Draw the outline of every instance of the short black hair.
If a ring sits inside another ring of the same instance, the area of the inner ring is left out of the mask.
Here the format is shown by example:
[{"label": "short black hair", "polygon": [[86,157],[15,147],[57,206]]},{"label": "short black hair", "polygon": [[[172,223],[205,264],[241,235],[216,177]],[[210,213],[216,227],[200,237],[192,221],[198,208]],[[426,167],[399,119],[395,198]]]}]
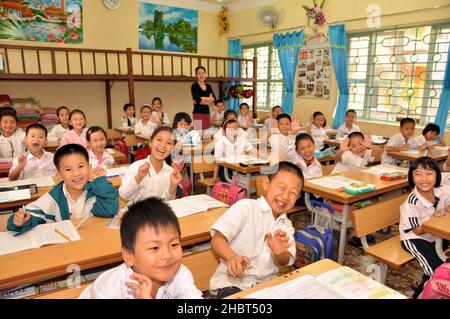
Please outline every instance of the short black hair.
[{"label": "short black hair", "polygon": [[433,123],[428,123],[424,128],[422,132],[423,137],[424,136],[429,132],[437,132],[435,133],[440,134],[440,128],[437,124]]},{"label": "short black hair", "polygon": [[322,112],[318,111],[317,111],[313,113],[313,119],[316,119],[317,116],[323,116],[324,118],[323,128],[324,127],[325,127],[327,123],[325,116]]},{"label": "short black hair", "polygon": [[129,107],[133,107],[134,109],[134,105],[131,103],[127,103],[123,105],[123,111],[126,111]]},{"label": "short black hair", "polygon": [[233,123],[238,123],[237,120],[233,119],[227,119],[229,120],[224,120],[222,124],[222,128],[225,130],[228,124]]},{"label": "short black hair", "polygon": [[414,189],[415,185],[413,177],[413,172],[420,167],[421,167],[428,170],[434,170],[436,173],[436,179],[434,187],[439,187],[441,183],[441,178],[442,178],[440,169],[437,163],[432,159],[424,156],[424,157],[417,158],[417,159],[413,161],[409,168],[408,175],[408,181],[409,185]]},{"label": "short black hair", "polygon": [[355,113],[353,114],[357,115],[356,111],[352,109],[348,109],[345,114],[345,116],[349,114],[350,113]]},{"label": "short black hair", "polygon": [[195,69],[195,74],[197,74],[198,70],[202,69],[206,72],[205,73],[207,72],[205,67],[200,65],[201,66],[197,66]]},{"label": "short black hair", "polygon": [[177,217],[170,207],[159,198],[155,197],[150,197],[144,200],[136,202],[129,206],[121,221],[120,230],[121,243],[122,247],[132,252],[134,252],[136,242],[136,238],[139,231],[145,227],[149,227],[157,233],[161,230],[172,227],[176,230],[178,235],[181,237],[181,232],[179,222]]},{"label": "short black hair", "polygon": [[[171,134],[173,133],[173,129],[170,127],[166,126],[162,126],[155,129],[155,130],[152,135],[151,134],[150,140],[153,140],[160,132],[165,131],[169,132]],[[173,135],[172,138],[173,140]]]},{"label": "short black hair", "polygon": [[304,140],[309,140],[314,144],[315,144],[314,140],[311,135],[310,135],[306,133],[301,133],[297,135],[295,141],[295,148],[297,149],[299,143]]},{"label": "short black hair", "polygon": [[301,169],[296,165],[290,162],[286,161],[281,161],[275,166],[277,170],[268,176],[269,180],[272,180],[279,172],[283,170],[288,171],[297,175],[301,180],[301,190],[303,189],[304,183],[304,176]]},{"label": "short black hair", "polygon": [[148,104],[145,104],[141,106],[140,111],[141,113],[143,110],[143,109],[147,108],[151,111],[153,111],[152,107]]},{"label": "short black hair", "polygon": [[402,127],[407,124],[410,123],[415,125],[416,123],[414,119],[412,118],[406,117],[402,119],[401,119],[400,123],[400,127]]},{"label": "short black hair", "polygon": [[192,120],[189,114],[185,112],[178,112],[175,116],[173,121],[173,125],[172,127],[173,129],[177,129],[177,126],[179,122],[183,120],[187,122],[189,126],[192,122]]},{"label": "short black hair", "polygon": [[249,107],[248,103],[244,102],[242,102],[239,106],[239,110],[241,110],[242,106],[245,106],[243,105],[247,106],[248,110],[249,108]]},{"label": "short black hair", "polygon": [[7,116],[12,117],[14,118],[17,123],[17,116],[15,110],[7,109],[2,109],[0,112],[0,122],[2,118]]},{"label": "short black hair", "polygon": [[54,156],[53,161],[55,166],[59,171],[59,166],[62,158],[68,155],[73,154],[77,154],[81,155],[85,158],[88,163],[89,161],[89,156],[87,150],[81,145],[71,143],[73,144],[67,144],[58,148]]},{"label": "short black hair", "polygon": [[223,103],[223,100],[221,99],[217,99],[214,104],[217,105],[219,103]]},{"label": "short black hair", "polygon": [[279,108],[283,111],[282,107],[279,105],[277,105],[273,107],[272,110],[273,111],[277,108]]},{"label": "short black hair", "polygon": [[31,124],[26,128],[25,135],[27,136],[29,131],[32,129],[39,129],[45,132],[45,137],[47,137],[48,132],[46,128],[42,125],[37,123],[33,123],[35,124]]},{"label": "short black hair", "polygon": [[105,131],[102,127],[98,126],[92,126],[87,130],[86,135],[86,139],[89,143],[90,141],[91,135],[96,132],[100,132],[99,131],[103,133],[106,139],[107,139],[107,135]]},{"label": "short black hair", "polygon": [[153,104],[155,101],[159,101],[161,105],[163,104],[161,98],[159,97],[155,97],[153,98],[151,103]]},{"label": "short black hair", "polygon": [[61,106],[57,108],[56,113],[58,117],[60,112],[60,111],[64,109],[67,110],[67,111],[70,115],[70,111],[68,107],[64,106]]},{"label": "short black hair", "polygon": [[236,118],[238,117],[237,112],[235,110],[229,109],[225,111],[224,114],[224,120],[226,120],[230,114],[234,114]]},{"label": "short black hair", "polygon": [[71,120],[73,115],[79,113],[77,114],[82,114],[85,120],[86,118],[86,117],[84,113],[84,112],[79,109],[75,109],[71,111],[69,115],[69,120]]},{"label": "short black hair", "polygon": [[362,138],[363,140],[365,139],[364,135],[360,132],[354,131],[356,132],[351,132],[347,137],[349,141],[351,138],[358,137]]},{"label": "short black hair", "polygon": [[283,113],[281,114],[279,114],[276,118],[277,121],[279,121],[284,118],[286,118],[290,121],[288,122],[292,122],[291,117],[289,114]]}]

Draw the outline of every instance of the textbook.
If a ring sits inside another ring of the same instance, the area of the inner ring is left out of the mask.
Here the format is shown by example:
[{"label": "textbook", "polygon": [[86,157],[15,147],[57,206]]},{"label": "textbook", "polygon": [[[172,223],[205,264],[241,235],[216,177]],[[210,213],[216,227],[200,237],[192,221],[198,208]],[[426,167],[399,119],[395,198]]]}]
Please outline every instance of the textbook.
[{"label": "textbook", "polygon": [[12,187],[24,185],[29,185],[34,184],[38,187],[51,187],[55,185],[55,183],[52,177],[50,176],[46,176],[48,177],[32,178],[14,181],[6,182],[1,184],[1,187]]},{"label": "textbook", "polygon": [[182,198],[169,201],[166,202],[172,209],[178,218],[206,211],[212,208],[229,207],[226,204],[207,195],[202,194],[200,195],[187,196]]},{"label": "textbook", "polygon": [[30,249],[37,248],[46,245],[64,243],[80,240],[81,239],[71,220],[65,220],[59,222],[43,224],[37,226],[30,230],[22,234],[9,231],[0,233],[0,255],[3,255]]},{"label": "textbook", "polygon": [[281,284],[266,288],[246,296],[243,298],[272,299],[406,299],[407,297],[384,285],[346,266],[330,270],[316,277],[309,275],[304,275]]}]

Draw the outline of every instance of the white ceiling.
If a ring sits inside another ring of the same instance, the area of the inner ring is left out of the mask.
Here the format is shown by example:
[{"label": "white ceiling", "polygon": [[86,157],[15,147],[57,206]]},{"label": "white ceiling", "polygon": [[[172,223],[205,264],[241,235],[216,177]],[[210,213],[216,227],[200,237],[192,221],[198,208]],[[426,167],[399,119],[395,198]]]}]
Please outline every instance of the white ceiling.
[{"label": "white ceiling", "polygon": [[198,1],[210,3],[214,4],[223,5],[230,5],[228,4],[239,2],[244,0],[196,0]]}]

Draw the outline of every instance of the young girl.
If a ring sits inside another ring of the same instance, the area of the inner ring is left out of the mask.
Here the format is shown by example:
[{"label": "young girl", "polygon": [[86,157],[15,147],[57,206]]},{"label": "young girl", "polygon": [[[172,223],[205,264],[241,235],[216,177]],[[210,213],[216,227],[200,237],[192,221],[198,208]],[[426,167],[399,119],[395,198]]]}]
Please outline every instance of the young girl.
[{"label": "young girl", "polygon": [[174,146],[174,140],[172,134],[172,128],[163,126],[156,129],[151,136],[149,144],[151,154],[145,159],[137,161],[130,165],[127,172],[122,178],[122,182],[119,191],[120,196],[131,203],[136,202],[154,196],[161,198],[165,200],[170,200],[175,198],[177,186],[182,178],[180,172],[169,166],[165,161],[170,155]]},{"label": "young girl", "polygon": [[[418,261],[424,271],[423,280],[416,291],[413,297],[417,297],[421,292],[424,284],[433,274],[434,270],[444,262],[439,257],[436,252],[435,247],[436,236],[423,232],[422,224],[427,221],[433,218],[439,218],[449,213],[450,207],[450,186],[444,185],[441,186],[441,173],[439,167],[435,161],[427,157],[420,157],[413,162],[409,169],[408,176],[408,181],[413,190],[409,197],[400,207],[400,219],[399,228],[401,244],[403,248],[411,253]],[[444,241],[443,250],[445,251],[448,245],[448,241]]]},{"label": "young girl", "polygon": [[221,123],[222,124],[224,119],[224,115],[225,111],[224,112],[225,107],[223,101],[219,99],[215,101],[215,108],[211,114],[211,124],[216,127],[221,127]]},{"label": "young girl", "polygon": [[[216,182],[219,176],[221,181],[226,182],[227,180],[225,176],[223,167],[217,164],[218,161],[233,162],[237,162],[241,156],[245,155],[245,152],[250,152],[255,154],[252,155],[256,155],[256,151],[253,147],[249,142],[247,138],[240,135],[238,133],[239,126],[237,121],[234,119],[230,119],[223,122],[222,128],[225,133],[225,135],[221,137],[217,141],[215,145],[214,152],[214,158],[216,162],[214,169],[213,181]],[[231,178],[231,175],[228,176]],[[227,172],[231,173],[230,171]]]},{"label": "young girl", "polygon": [[59,141],[64,133],[68,132],[70,130],[69,123],[69,113],[70,113],[69,109],[65,106],[62,106],[57,109],[57,115],[59,123],[53,127],[48,136],[48,140],[51,141]]},{"label": "young girl", "polygon": [[24,142],[25,134],[20,128],[17,128],[17,119],[16,114],[14,110],[2,110],[0,113],[0,126],[1,130],[0,141],[0,158],[11,158],[11,161],[19,155],[25,151],[25,146]]},{"label": "young girl", "polygon": [[150,105],[146,104],[141,107],[140,111],[141,115],[141,120],[139,120],[136,124],[134,128],[135,135],[139,135],[148,138],[152,135],[154,131],[157,127],[157,124],[151,120],[152,113],[152,109]]},{"label": "young girl", "polygon": [[313,138],[309,134],[301,133],[296,136],[295,141],[295,148],[288,147],[287,158],[288,160],[298,166],[302,171],[305,179],[308,179],[316,177],[320,177],[323,175],[322,170],[322,166],[319,162],[315,157],[315,147]]},{"label": "young girl", "polygon": [[443,146],[447,146],[443,137],[439,135],[440,133],[440,127],[437,125],[433,123],[428,123],[424,128],[421,135],[417,137],[416,136],[416,141],[421,145],[426,144],[429,146],[436,145]]},{"label": "young girl", "polygon": [[85,114],[79,109],[75,109],[70,113],[69,118],[69,124],[71,125],[72,129],[62,135],[61,139],[60,146],[73,143],[75,144],[79,144],[87,148],[86,131],[88,130],[85,128],[86,120]]},{"label": "young girl", "polygon": [[197,145],[201,143],[201,139],[199,134],[197,131],[190,129],[192,123],[192,119],[186,112],[180,112],[175,115],[174,120],[173,126],[174,132],[174,136],[177,143],[184,144],[192,144]]},{"label": "young girl", "polygon": [[[220,126],[220,128],[214,135],[214,140],[217,141],[223,136],[224,136],[224,130],[222,129],[222,125],[226,120],[233,119],[237,121],[238,117],[237,112],[234,110],[228,109],[230,110],[225,111],[224,113],[224,117],[223,121]],[[246,131],[239,127],[238,130],[238,135],[245,137],[248,137],[248,133]]]},{"label": "young girl", "polygon": [[105,149],[107,142],[107,136],[105,131],[101,127],[97,126],[92,126],[87,130],[86,137],[88,144],[89,163],[94,170],[99,166],[106,169],[111,168],[115,163],[114,159]]},{"label": "young girl", "polygon": [[137,122],[137,118],[135,116],[135,109],[134,105],[130,103],[126,103],[123,107],[122,120],[122,126],[123,128],[127,128],[134,127]]},{"label": "young girl", "polygon": [[313,113],[312,117],[312,121],[307,127],[307,133],[311,135],[314,141],[316,150],[322,150],[326,148],[324,144],[324,140],[328,138],[328,137],[324,128],[326,124],[326,120],[323,113],[318,111],[317,111]]},{"label": "young girl", "polygon": [[238,123],[240,127],[246,130],[247,129],[252,126],[253,120],[249,112],[249,107],[247,103],[244,102],[239,105],[239,110]]},{"label": "young girl", "polygon": [[365,140],[364,135],[359,132],[352,132],[347,136],[348,144],[347,149],[342,154],[338,162],[332,172],[332,174],[340,172],[349,171],[366,167],[369,162],[373,161],[375,156],[379,157],[383,151],[379,146],[371,145],[370,140]]},{"label": "young girl", "polygon": [[170,125],[170,120],[168,114],[162,111],[162,102],[161,98],[157,97],[154,97],[152,101],[152,106],[153,110],[152,115],[152,119],[158,126],[166,126]]}]

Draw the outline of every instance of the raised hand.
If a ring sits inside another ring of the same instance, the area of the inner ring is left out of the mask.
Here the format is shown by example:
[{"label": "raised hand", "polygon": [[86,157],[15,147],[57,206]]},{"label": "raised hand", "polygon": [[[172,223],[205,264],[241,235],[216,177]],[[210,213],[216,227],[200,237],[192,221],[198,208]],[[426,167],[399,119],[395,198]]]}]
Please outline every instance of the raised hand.
[{"label": "raised hand", "polygon": [[146,162],[141,165],[140,166],[138,170],[137,174],[135,178],[136,182],[139,184],[142,180],[149,172],[150,168],[150,164],[147,162]]},{"label": "raised hand", "polygon": [[152,289],[152,282],[147,276],[139,274],[133,272],[131,276],[130,274],[130,279],[137,281],[140,284],[137,284],[133,282],[126,282],[125,285],[134,292],[133,293],[133,294],[136,299],[153,299],[151,295]]},{"label": "raised hand", "polygon": [[279,255],[283,253],[290,247],[289,238],[286,232],[281,230],[282,229],[279,229],[275,231],[273,235],[271,233],[267,234],[267,241],[268,245],[271,250],[275,255]]}]

